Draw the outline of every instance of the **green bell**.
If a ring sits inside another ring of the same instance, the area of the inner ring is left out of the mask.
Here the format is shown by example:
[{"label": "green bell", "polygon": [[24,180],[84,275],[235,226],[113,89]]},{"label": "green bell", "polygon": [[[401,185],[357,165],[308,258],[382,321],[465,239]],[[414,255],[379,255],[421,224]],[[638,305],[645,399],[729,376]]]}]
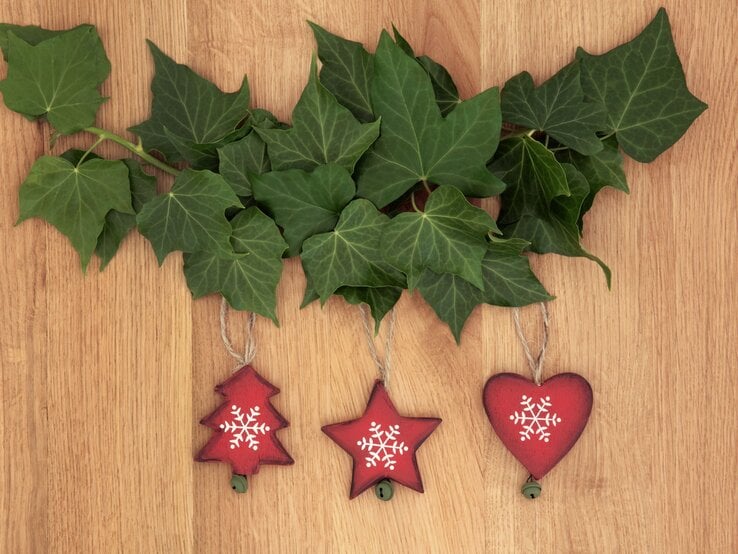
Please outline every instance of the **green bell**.
[{"label": "green bell", "polygon": [[540,484],[534,480],[529,480],[524,483],[521,489],[521,493],[527,498],[535,499],[540,496],[542,488]]},{"label": "green bell", "polygon": [[233,474],[230,481],[231,488],[236,492],[240,494],[246,493],[248,489],[248,483],[247,476],[238,474]]},{"label": "green bell", "polygon": [[389,501],[393,496],[393,486],[390,480],[384,479],[375,485],[375,494],[377,498],[383,501]]}]

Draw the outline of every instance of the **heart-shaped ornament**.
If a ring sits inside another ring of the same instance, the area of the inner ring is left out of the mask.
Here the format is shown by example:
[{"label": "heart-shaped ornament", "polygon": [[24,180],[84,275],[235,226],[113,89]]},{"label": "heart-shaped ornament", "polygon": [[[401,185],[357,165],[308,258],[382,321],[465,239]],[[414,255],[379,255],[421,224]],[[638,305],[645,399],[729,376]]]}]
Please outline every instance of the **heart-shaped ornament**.
[{"label": "heart-shaped ornament", "polygon": [[576,442],[586,426],[592,407],[593,398],[591,386],[582,376],[572,373],[558,374],[539,385],[517,374],[501,373],[491,377],[485,385],[483,399],[487,415],[493,428],[506,447],[526,468],[535,479],[540,479],[547,473],[566,455]]}]

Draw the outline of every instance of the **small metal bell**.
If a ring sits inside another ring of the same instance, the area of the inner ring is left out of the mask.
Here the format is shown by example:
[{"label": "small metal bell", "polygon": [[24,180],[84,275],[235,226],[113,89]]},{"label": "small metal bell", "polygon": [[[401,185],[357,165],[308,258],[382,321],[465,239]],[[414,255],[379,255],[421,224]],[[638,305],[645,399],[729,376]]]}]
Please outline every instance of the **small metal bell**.
[{"label": "small metal bell", "polygon": [[238,474],[233,474],[230,481],[231,488],[236,492],[240,494],[246,493],[248,489],[248,483],[247,476]]},{"label": "small metal bell", "polygon": [[389,501],[393,496],[393,486],[390,480],[384,479],[375,485],[375,494],[377,498],[383,501]]},{"label": "small metal bell", "polygon": [[534,499],[540,496],[542,488],[540,484],[536,481],[531,479],[524,483],[521,489],[521,493],[527,498]]}]

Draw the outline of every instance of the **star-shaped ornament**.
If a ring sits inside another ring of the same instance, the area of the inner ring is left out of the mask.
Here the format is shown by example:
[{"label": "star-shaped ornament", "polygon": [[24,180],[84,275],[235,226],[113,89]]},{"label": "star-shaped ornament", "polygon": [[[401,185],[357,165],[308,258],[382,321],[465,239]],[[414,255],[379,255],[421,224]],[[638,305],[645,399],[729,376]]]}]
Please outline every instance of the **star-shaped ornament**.
[{"label": "star-shaped ornament", "polygon": [[399,415],[381,381],[376,381],[364,413],[359,419],[324,426],[321,430],[353,457],[353,474],[350,495],[352,499],[379,482],[385,480],[391,480],[422,493],[424,491],[416,456],[416,451],[442,421],[438,418],[406,417]]}]

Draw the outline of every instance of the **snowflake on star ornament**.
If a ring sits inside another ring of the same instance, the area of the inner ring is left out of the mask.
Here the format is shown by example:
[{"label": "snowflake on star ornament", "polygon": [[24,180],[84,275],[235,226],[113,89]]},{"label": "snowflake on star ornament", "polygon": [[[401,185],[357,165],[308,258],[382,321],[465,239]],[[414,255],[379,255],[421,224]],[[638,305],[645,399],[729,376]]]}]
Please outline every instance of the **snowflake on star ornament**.
[{"label": "snowflake on star ornament", "polygon": [[288,426],[288,422],[271,405],[270,398],[279,393],[278,389],[261,377],[249,364],[237,371],[227,380],[216,387],[216,391],[225,396],[226,401],[200,422],[213,430],[212,436],[196,457],[197,461],[218,461],[230,464],[233,472],[231,487],[238,492],[246,492],[246,476],[257,473],[261,464],[289,465],[294,462],[276,436],[276,431]]},{"label": "snowflake on star ornament", "polygon": [[401,416],[396,410],[382,381],[377,379],[363,415],[353,420],[324,426],[322,430],[353,458],[353,471],[350,495],[351,500],[374,485],[378,498],[388,500],[393,496],[391,482],[395,482],[422,493],[424,490],[416,456],[416,451],[442,421],[437,418]]}]

